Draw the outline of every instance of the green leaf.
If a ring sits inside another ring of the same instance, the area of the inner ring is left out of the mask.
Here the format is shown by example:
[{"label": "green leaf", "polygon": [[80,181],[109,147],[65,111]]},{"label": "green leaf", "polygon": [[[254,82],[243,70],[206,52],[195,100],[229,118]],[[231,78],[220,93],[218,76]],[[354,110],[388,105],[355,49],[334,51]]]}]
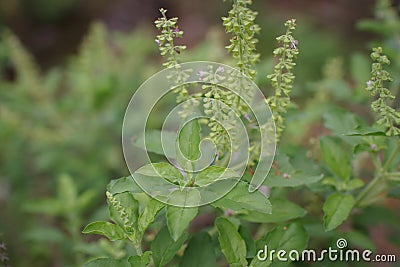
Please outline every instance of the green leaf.
[{"label": "green leaf", "polygon": [[323,185],[329,185],[335,187],[335,190],[338,191],[351,191],[359,188],[363,186],[365,184],[364,183],[361,179],[355,178],[351,179],[347,181],[343,181],[338,178],[334,177],[326,177],[322,182]]},{"label": "green leaf", "polygon": [[[145,136],[141,135],[133,141],[133,145],[140,148],[143,148],[143,144],[145,144],[145,149],[148,153],[149,152],[155,153],[161,155],[166,155],[170,156],[174,154],[174,151],[163,151],[163,148],[161,140],[161,131],[159,130],[148,130],[150,131],[146,131]],[[163,141],[167,143],[174,144],[175,144],[176,140],[175,141],[176,133],[167,131],[163,131]],[[171,146],[165,146],[165,149],[167,149]],[[143,140],[144,138],[145,137],[145,140]]]},{"label": "green leaf", "polygon": [[354,148],[353,152],[354,154],[358,154],[362,152],[376,152],[375,149],[371,148],[371,145],[367,143],[361,143],[357,145]]},{"label": "green leaf", "polygon": [[200,154],[199,146],[200,142],[200,130],[201,130],[199,122],[197,119],[193,119],[184,125],[184,126],[181,130],[178,137],[179,141],[178,142],[180,150],[182,153],[187,159],[194,160],[198,159],[198,158]]},{"label": "green leaf", "polygon": [[185,179],[184,178],[180,171],[176,168],[168,163],[164,162],[160,163],[154,163],[146,165],[138,169],[135,173],[135,174],[139,174],[152,177],[158,177],[163,178],[167,180],[172,183],[177,183],[181,182]]},{"label": "green leaf", "polygon": [[285,155],[277,155],[276,160],[278,168],[277,172],[271,171],[268,175],[263,184],[270,187],[295,187],[303,185],[311,184],[317,182],[323,178],[323,175],[308,175],[304,173],[300,170],[296,170],[289,162],[289,157]]},{"label": "green leaf", "polygon": [[349,191],[357,189],[362,187],[363,185],[364,187],[364,181],[360,179],[356,178],[354,179],[352,179],[347,182],[346,186],[346,190]]},{"label": "green leaf", "polygon": [[140,193],[134,193],[132,194],[134,198],[138,201],[139,207],[138,212],[139,216],[143,213],[144,209],[149,205],[150,200],[154,199],[146,193],[142,192]]},{"label": "green leaf", "polygon": [[344,142],[340,139],[336,137],[329,136],[325,136],[320,139],[320,145],[323,159],[325,163],[331,172],[343,180],[348,180],[350,177],[352,172],[349,151],[346,150]]},{"label": "green leaf", "polygon": [[[125,211],[126,216],[129,222],[133,223],[135,226],[138,218],[138,214],[139,204],[137,200],[133,197],[132,193],[128,192],[123,192],[125,193],[121,193],[113,195],[113,196],[119,203],[122,206]],[[122,228],[127,234],[131,234],[129,231],[125,231],[126,229],[125,230],[124,218],[121,217],[121,211],[118,211],[116,206],[112,205],[112,204],[109,200],[108,203],[110,215],[110,218]],[[137,229],[131,229],[134,231]]]},{"label": "green leaf", "polygon": [[216,225],[218,232],[219,236],[218,237],[221,249],[227,260],[230,266],[247,266],[246,255],[246,246],[244,241],[240,235],[235,225],[226,218],[222,217],[216,218]]},{"label": "green leaf", "polygon": [[327,177],[323,179],[322,184],[325,185],[329,185],[334,186],[338,191],[340,188],[340,186],[344,183],[341,180],[335,177]]},{"label": "green leaf", "polygon": [[255,242],[254,241],[251,233],[248,227],[244,226],[245,225],[240,225],[238,231],[241,236],[245,242],[246,248],[246,258],[252,258],[255,256],[256,252]]},{"label": "green leaf", "polygon": [[212,266],[216,266],[216,257],[214,249],[214,245],[211,237],[206,231],[202,231],[192,237],[189,242],[187,247],[184,252],[182,260],[179,266],[182,267],[195,267]]},{"label": "green leaf", "polygon": [[218,180],[228,179],[233,178],[239,178],[239,176],[234,170],[217,166],[209,166],[209,167],[198,173],[195,177],[195,184],[199,186],[205,186],[210,184]]},{"label": "green leaf", "polygon": [[180,237],[176,242],[172,239],[166,226],[160,230],[151,244],[151,250],[153,254],[153,258],[155,266],[158,267],[164,266],[171,260],[172,260],[176,253],[181,247],[189,235],[186,232],[180,236]]},{"label": "green leaf", "polygon": [[308,175],[300,173],[295,173],[291,175],[287,178],[281,175],[275,175],[271,173],[266,179],[264,183],[262,184],[272,188],[275,187],[296,187],[315,183],[319,181],[323,178],[323,175]]},{"label": "green leaf", "polygon": [[348,136],[386,136],[385,132],[375,129],[372,127],[365,126],[361,126],[349,131],[345,132],[344,134]]},{"label": "green leaf", "polygon": [[171,192],[176,189],[177,185],[182,185],[186,182],[184,178],[180,171],[171,165],[165,162],[161,163],[149,164],[142,167],[135,171],[136,172],[132,175],[137,183],[142,185],[148,195],[157,196],[157,199],[161,201],[166,202]]},{"label": "green leaf", "polygon": [[177,148],[177,155],[179,155],[177,159],[180,165],[184,169],[188,169],[192,170],[194,169],[192,165],[188,160],[193,161],[197,160],[200,155],[200,147],[199,149],[200,141],[200,130],[201,130],[199,122],[196,118],[186,123],[183,127],[179,133],[178,137]]},{"label": "green leaf", "polygon": [[326,200],[323,207],[324,215],[324,225],[326,232],[334,229],[343,223],[344,220],[346,220],[352,209],[355,202],[353,195],[346,194],[334,193],[329,196]]},{"label": "green leaf", "polygon": [[355,128],[359,126],[359,124],[355,115],[345,110],[335,108],[335,109],[331,110],[323,115],[324,121],[324,126],[332,131],[337,134],[343,134],[355,129]]},{"label": "green leaf", "polygon": [[[282,263],[286,265],[290,263],[290,259],[287,255],[292,250],[297,250],[299,253],[307,247],[308,241],[308,235],[304,227],[300,223],[296,222],[283,226],[279,226],[268,232],[266,236],[256,241],[257,253],[261,250],[265,250],[265,246],[267,246],[268,252],[267,250],[268,255],[271,250],[282,250],[286,251],[286,255],[288,261]],[[260,261],[257,257],[253,259],[250,265],[252,267],[262,267],[278,265],[282,264],[277,258],[277,253],[274,253],[272,261],[269,257],[264,261]],[[260,257],[264,257],[264,253],[261,253]]]},{"label": "green leaf", "polygon": [[296,218],[302,217],[307,213],[304,209],[292,202],[286,199],[279,199],[271,198],[270,200],[272,207],[272,213],[268,214],[255,211],[250,211],[238,217],[242,219],[250,222],[261,223],[273,223],[282,222]]},{"label": "green leaf", "polygon": [[128,262],[129,262],[131,267],[147,267],[150,263],[151,259],[150,257],[152,253],[151,251],[147,251],[143,253],[144,254],[140,256],[138,255],[129,257]]},{"label": "green leaf", "polygon": [[99,258],[92,260],[84,264],[83,267],[129,267],[128,262],[127,264],[126,260],[117,260],[110,258]]},{"label": "green leaf", "polygon": [[154,220],[159,211],[164,207],[164,204],[154,199],[151,199],[144,209],[142,213],[139,216],[138,224],[138,228],[141,233],[143,233]]},{"label": "green leaf", "polygon": [[122,229],[122,228],[115,224],[109,222],[101,221],[96,221],[98,222],[93,222],[86,226],[82,233],[87,234],[97,234],[102,235],[106,237],[111,241],[120,240],[125,238],[125,235]]},{"label": "green leaf", "polygon": [[[172,237],[174,241],[178,240],[182,234],[189,225],[191,221],[195,218],[198,212],[198,207],[179,207],[168,205],[166,208],[166,213],[167,225]],[[170,199],[172,199],[178,203],[187,203],[188,206],[193,206],[199,203],[200,197],[200,193],[196,190],[185,190],[183,191],[175,191],[171,193]]]},{"label": "green leaf", "polygon": [[137,185],[137,184],[132,177],[133,176],[127,176],[129,177],[118,178],[120,179],[111,180],[107,186],[107,191],[114,195],[115,194],[126,192],[139,193],[144,191]]},{"label": "green leaf", "polygon": [[241,213],[245,213],[249,211],[255,211],[268,214],[271,213],[272,208],[270,202],[267,197],[257,190],[251,193],[248,190],[248,184],[240,181],[237,184],[230,192],[220,199],[212,203],[213,206],[226,209],[230,209],[236,212]]}]

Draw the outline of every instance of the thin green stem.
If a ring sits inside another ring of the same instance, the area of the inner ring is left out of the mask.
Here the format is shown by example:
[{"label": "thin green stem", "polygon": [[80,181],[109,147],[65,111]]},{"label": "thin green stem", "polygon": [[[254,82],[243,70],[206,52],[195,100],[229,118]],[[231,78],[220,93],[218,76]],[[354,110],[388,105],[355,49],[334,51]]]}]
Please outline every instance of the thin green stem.
[{"label": "thin green stem", "polygon": [[400,172],[389,172],[385,174],[385,176],[388,180],[398,182],[400,182]]},{"label": "thin green stem", "polygon": [[[283,68],[279,69],[277,77],[277,84],[275,97],[274,102],[275,105],[277,110],[281,109],[278,107],[280,103],[278,100],[278,99],[282,94],[282,90],[283,92],[281,85],[282,80]],[[283,49],[282,56],[279,63],[282,63],[285,67],[286,51],[286,46],[284,46]]]},{"label": "thin green stem", "polygon": [[[135,235],[128,235],[128,238],[132,243],[137,253],[137,255],[141,256],[143,253],[141,245],[141,241],[140,240],[138,241]],[[141,239],[140,237],[139,239]]]},{"label": "thin green stem", "polygon": [[382,164],[378,154],[376,153],[375,152],[376,156],[374,154],[374,158],[373,156],[372,159],[376,168],[376,169],[380,169],[382,168]]},{"label": "thin green stem", "polygon": [[398,153],[399,153],[400,147],[400,140],[398,140],[396,144],[396,146],[392,152],[388,159],[384,165],[382,169],[382,173],[383,173],[387,172],[390,167],[390,166],[392,162],[395,158]]},{"label": "thin green stem", "polygon": [[380,168],[375,177],[360,193],[356,198],[355,205],[355,206],[359,205],[364,198],[371,192],[382,179],[386,178],[388,174],[387,172],[390,166],[400,149],[400,141],[396,142],[396,146],[385,163],[382,168]]},{"label": "thin green stem", "polygon": [[375,186],[385,177],[382,175],[377,175],[360,193],[356,198],[354,206],[355,206],[359,205],[364,198],[368,195],[370,191],[372,191]]},{"label": "thin green stem", "polygon": [[386,178],[388,178],[388,180],[396,182],[400,182],[400,176],[391,176]]},{"label": "thin green stem", "polygon": [[391,173],[387,173],[386,176],[389,177],[400,177],[400,172],[389,172]]},{"label": "thin green stem", "polygon": [[135,250],[136,248],[137,255],[142,256],[143,254],[142,248],[140,243],[138,244],[134,244]]}]

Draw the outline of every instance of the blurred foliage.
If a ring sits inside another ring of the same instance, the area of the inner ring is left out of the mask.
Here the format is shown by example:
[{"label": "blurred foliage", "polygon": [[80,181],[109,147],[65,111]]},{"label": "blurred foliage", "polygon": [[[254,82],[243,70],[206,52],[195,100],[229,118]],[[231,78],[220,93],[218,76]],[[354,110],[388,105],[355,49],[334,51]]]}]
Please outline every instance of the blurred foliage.
[{"label": "blurred foliage", "polygon": [[[4,32],[1,44],[1,68],[3,77],[0,82],[0,107],[1,165],[1,200],[6,202],[2,217],[7,219],[0,222],[1,228],[14,248],[20,248],[31,257],[20,258],[22,267],[26,264],[48,265],[53,253],[57,253],[57,248],[53,251],[49,248],[59,243],[59,253],[72,256],[75,252],[73,247],[64,242],[79,234],[83,223],[80,219],[96,216],[91,209],[82,210],[86,206],[101,202],[100,196],[93,192],[100,192],[106,184],[109,178],[126,171],[119,143],[124,110],[134,89],[155,69],[148,63],[151,59],[151,53],[155,48],[148,30],[139,30],[132,34],[110,33],[101,23],[95,23],[83,43],[77,56],[73,57],[66,66],[53,68],[45,74],[41,73],[29,54],[21,45],[18,39],[9,32]],[[42,195],[52,196],[55,185],[58,179],[58,198],[40,200]],[[63,256],[66,265],[71,257]],[[79,205],[78,210],[68,205]],[[26,211],[36,213],[27,216]],[[71,214],[72,210],[80,214]],[[42,243],[49,243],[44,248]],[[57,230],[57,226],[61,227],[61,231]]]}]

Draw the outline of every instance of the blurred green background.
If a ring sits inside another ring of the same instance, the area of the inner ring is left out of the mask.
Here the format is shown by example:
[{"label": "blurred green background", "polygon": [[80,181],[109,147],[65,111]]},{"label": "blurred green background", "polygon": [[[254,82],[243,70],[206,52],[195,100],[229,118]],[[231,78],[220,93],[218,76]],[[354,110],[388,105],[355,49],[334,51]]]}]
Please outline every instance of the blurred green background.
[{"label": "blurred green background", "polygon": [[[177,0],[118,0],[114,1],[96,0],[18,0],[0,2],[0,195],[0,241],[7,245],[10,266],[78,266],[90,256],[110,255],[117,258],[123,252],[103,239],[98,243],[90,243],[97,237],[81,235],[81,229],[90,221],[108,219],[104,196],[105,186],[111,179],[129,174],[123,159],[120,142],[121,126],[125,109],[131,96],[141,83],[162,67],[154,37],[156,33],[153,22],[158,16],[158,8],[163,7],[169,10],[169,15],[180,17],[180,27],[185,33],[180,42],[188,45],[188,51],[182,55],[182,60],[209,60],[229,63],[230,59],[224,49],[229,37],[225,35],[220,19],[230,7],[230,3],[216,0],[193,1]],[[348,108],[369,98],[361,90],[369,76],[370,65],[368,55],[371,45],[381,34],[360,30],[358,21],[374,17],[374,0],[311,0],[297,1],[289,0],[255,1],[253,8],[259,12],[257,22],[262,28],[258,50],[261,54],[258,70],[257,82],[267,95],[270,91],[266,76],[273,70],[272,49],[276,45],[274,37],[283,31],[282,23],[288,18],[295,17],[298,21],[298,29],[295,35],[299,41],[300,55],[296,71],[297,79],[294,94],[296,103],[306,108],[301,118],[305,127],[321,119],[322,111],[318,108],[332,100]],[[292,144],[303,145],[321,132],[317,125],[308,130],[299,131],[296,124],[288,129],[287,138]],[[391,55],[398,55],[398,43],[393,46],[389,41]],[[368,114],[368,105],[363,105],[358,112]],[[288,122],[298,120],[295,114],[289,114]],[[361,92],[351,94],[352,100],[348,103],[349,90]]]}]

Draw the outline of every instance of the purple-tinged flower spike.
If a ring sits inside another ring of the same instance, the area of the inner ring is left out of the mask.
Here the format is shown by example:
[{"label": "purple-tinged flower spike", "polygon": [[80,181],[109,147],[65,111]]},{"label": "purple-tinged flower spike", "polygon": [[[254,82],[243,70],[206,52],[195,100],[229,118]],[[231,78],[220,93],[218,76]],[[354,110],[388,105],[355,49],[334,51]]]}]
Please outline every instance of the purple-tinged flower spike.
[{"label": "purple-tinged flower spike", "polygon": [[371,104],[371,110],[377,114],[376,124],[381,128],[384,129],[387,136],[400,136],[400,111],[398,111],[391,106],[391,102],[397,97],[391,93],[390,88],[385,87],[387,82],[391,82],[393,80],[389,72],[385,69],[385,65],[389,65],[390,61],[383,51],[381,47],[373,48],[371,59],[373,60],[371,72],[371,77],[366,84],[367,85],[366,89],[374,99]]},{"label": "purple-tinged flower spike", "polygon": [[176,27],[173,31],[174,33],[178,33],[180,31],[178,27]]},{"label": "purple-tinged flower spike", "polygon": [[244,114],[244,118],[249,122],[251,121],[249,114]]},{"label": "purple-tinged flower spike", "polygon": [[293,49],[297,49],[298,41],[299,40],[295,40],[290,44],[290,48]]},{"label": "purple-tinged flower spike", "polygon": [[266,100],[270,107],[274,118],[276,133],[276,141],[278,143],[285,127],[285,114],[291,101],[290,96],[295,77],[293,70],[294,66],[296,65],[295,60],[299,53],[297,48],[298,42],[292,35],[296,27],[296,21],[293,19],[289,19],[285,24],[286,30],[285,34],[281,35],[276,38],[278,42],[278,47],[274,49],[273,53],[279,63],[275,64],[273,73],[267,76],[274,90],[274,94],[270,96]]},{"label": "purple-tinged flower spike", "polygon": [[161,43],[160,40],[156,39],[155,41],[159,47],[160,45],[161,47]]}]

